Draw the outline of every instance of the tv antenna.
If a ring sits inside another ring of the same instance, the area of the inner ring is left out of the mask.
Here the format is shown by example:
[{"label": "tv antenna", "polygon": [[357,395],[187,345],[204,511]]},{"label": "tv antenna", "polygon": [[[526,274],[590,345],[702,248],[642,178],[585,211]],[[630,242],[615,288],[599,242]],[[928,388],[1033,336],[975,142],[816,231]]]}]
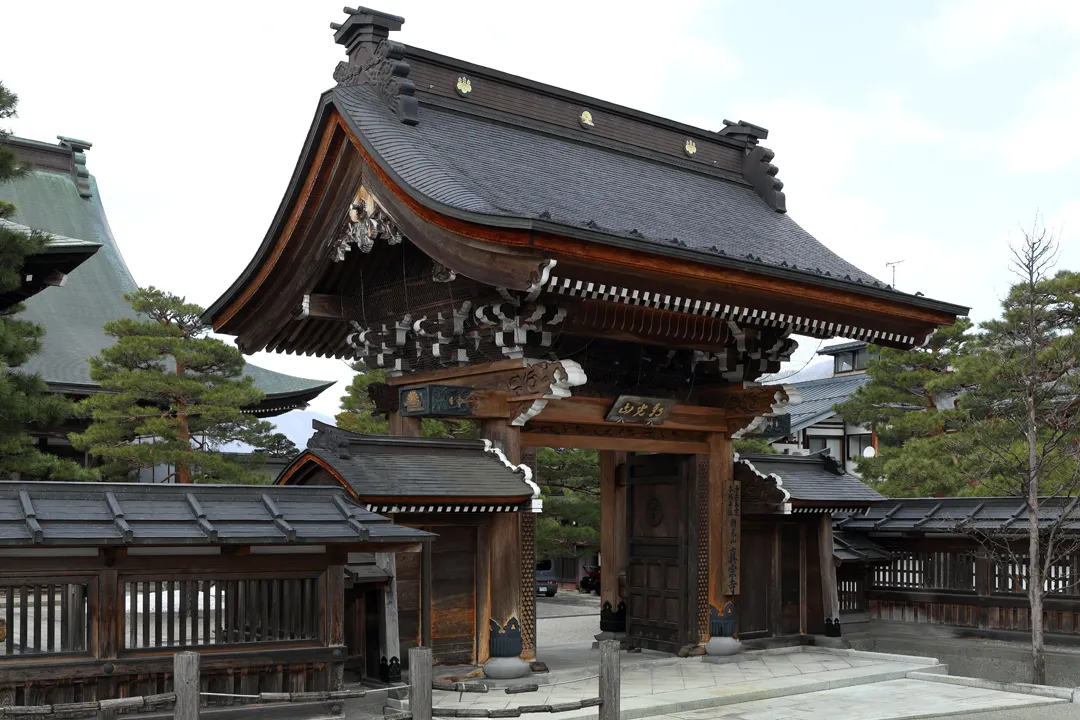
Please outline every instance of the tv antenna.
[{"label": "tv antenna", "polygon": [[896,287],[896,266],[906,260],[898,260],[900,261],[887,262],[886,265],[887,267],[891,267],[892,271],[892,287],[895,291]]}]

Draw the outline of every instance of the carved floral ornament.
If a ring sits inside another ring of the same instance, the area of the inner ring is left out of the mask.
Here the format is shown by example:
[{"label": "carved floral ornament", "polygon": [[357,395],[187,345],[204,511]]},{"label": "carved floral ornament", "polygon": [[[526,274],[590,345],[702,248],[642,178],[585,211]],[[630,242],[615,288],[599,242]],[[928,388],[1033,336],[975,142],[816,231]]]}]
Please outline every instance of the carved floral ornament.
[{"label": "carved floral ornament", "polygon": [[370,253],[377,240],[384,240],[390,246],[401,244],[404,236],[395,222],[374,197],[362,186],[357,192],[351,205],[342,230],[332,242],[332,248],[336,262],[344,261],[347,253],[354,247],[362,253]]},{"label": "carved floral ornament", "polygon": [[371,367],[385,368],[393,372],[403,372],[412,369],[410,363],[417,359],[424,365],[466,364],[478,353],[481,343],[498,348],[504,357],[514,359],[525,358],[526,346],[546,348],[551,346],[566,314],[565,308],[530,301],[534,294],[517,294],[500,289],[504,302],[485,303],[476,306],[470,301],[464,301],[451,313],[438,312],[417,318],[407,313],[394,323],[381,323],[366,327],[353,320],[345,343],[353,349],[355,358],[363,361]]}]

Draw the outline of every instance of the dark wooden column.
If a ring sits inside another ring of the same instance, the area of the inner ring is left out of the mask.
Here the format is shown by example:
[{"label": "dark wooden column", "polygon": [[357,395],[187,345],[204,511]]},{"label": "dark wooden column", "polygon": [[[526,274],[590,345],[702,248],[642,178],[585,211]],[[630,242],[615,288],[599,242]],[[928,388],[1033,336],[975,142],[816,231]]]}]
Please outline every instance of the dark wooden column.
[{"label": "dark wooden column", "polygon": [[[520,657],[523,651],[521,623],[521,566],[522,560],[520,514],[512,512],[492,513],[488,551],[490,568],[489,627],[489,650],[491,658]],[[481,436],[503,452],[508,462],[515,465],[521,461],[520,429],[501,419],[481,421]]]},{"label": "dark wooden column", "polygon": [[825,616],[825,635],[829,637],[841,637],[841,629],[839,615],[839,603],[836,570],[833,560],[833,531],[831,514],[823,513],[819,519],[818,528],[818,547],[821,578],[823,605]]},{"label": "dark wooden column", "polygon": [[737,633],[737,620],[735,616],[735,599],[739,592],[741,520],[740,485],[734,478],[731,442],[723,433],[711,433],[709,437],[708,476],[709,516],[708,520],[709,554],[709,591],[710,637],[730,637]]},{"label": "dark wooden column", "polygon": [[[380,676],[385,681],[399,681],[401,661],[400,642],[400,629],[398,613],[398,600],[396,554],[391,553],[376,553],[376,564],[389,575],[389,580],[383,587],[379,597],[380,651]],[[394,436],[419,437],[421,432],[421,422],[419,418],[402,416],[398,411],[388,413],[389,426],[388,434]]]},{"label": "dark wooden column", "polygon": [[401,415],[400,412],[390,412],[388,415],[388,435],[404,437],[421,437],[421,418],[405,416]]},{"label": "dark wooden column", "polygon": [[619,576],[626,572],[626,532],[625,481],[619,483],[618,472],[620,459],[625,463],[625,453],[603,450],[599,452],[601,519],[600,535],[601,601],[600,632],[626,633],[626,604],[620,595]]},{"label": "dark wooden column", "polygon": [[[530,662],[536,659],[536,582],[535,578],[536,558],[536,514],[529,512],[521,512],[520,517],[521,543],[520,586],[522,648],[521,658]],[[536,476],[536,448],[521,448],[521,462],[531,469],[535,480]]]},{"label": "dark wooden column", "polygon": [[344,668],[346,656],[345,643],[345,609],[344,594],[346,553],[338,552],[332,559],[332,564],[328,565],[325,574],[325,592],[326,644],[335,648],[332,661],[327,665],[329,690],[342,690],[344,683]]}]

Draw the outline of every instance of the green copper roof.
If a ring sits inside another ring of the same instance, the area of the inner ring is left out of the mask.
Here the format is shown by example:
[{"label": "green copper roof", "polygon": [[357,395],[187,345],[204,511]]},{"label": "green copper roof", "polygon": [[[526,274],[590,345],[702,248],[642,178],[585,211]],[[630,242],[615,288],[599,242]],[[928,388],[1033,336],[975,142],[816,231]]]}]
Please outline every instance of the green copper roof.
[{"label": "green copper roof", "polygon": [[[35,167],[26,177],[0,186],[0,199],[16,204],[16,212],[10,221],[54,234],[98,244],[101,249],[69,275],[63,287],[49,287],[26,300],[22,316],[46,328],[42,350],[22,369],[40,375],[54,390],[72,393],[92,393],[100,387],[89,376],[88,358],[113,342],[102,330],[107,321],[136,315],[122,295],[138,288],[124,260],[106,217],[96,180],[85,171],[85,157],[81,148],[8,138],[9,145]],[[268,397],[258,408],[260,414],[278,414],[303,405],[333,384],[278,373],[248,364],[245,371]]]}]

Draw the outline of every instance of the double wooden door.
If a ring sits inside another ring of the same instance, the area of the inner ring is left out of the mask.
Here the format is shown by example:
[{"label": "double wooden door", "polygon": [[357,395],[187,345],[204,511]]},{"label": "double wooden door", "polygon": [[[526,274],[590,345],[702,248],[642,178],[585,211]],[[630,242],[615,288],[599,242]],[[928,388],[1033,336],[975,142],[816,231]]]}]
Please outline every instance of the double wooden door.
[{"label": "double wooden door", "polygon": [[686,475],[689,456],[671,455],[629,456],[627,463],[627,633],[630,646],[675,653],[687,642],[689,622],[686,611],[688,591],[688,546],[690,542],[687,527],[688,504]]}]

